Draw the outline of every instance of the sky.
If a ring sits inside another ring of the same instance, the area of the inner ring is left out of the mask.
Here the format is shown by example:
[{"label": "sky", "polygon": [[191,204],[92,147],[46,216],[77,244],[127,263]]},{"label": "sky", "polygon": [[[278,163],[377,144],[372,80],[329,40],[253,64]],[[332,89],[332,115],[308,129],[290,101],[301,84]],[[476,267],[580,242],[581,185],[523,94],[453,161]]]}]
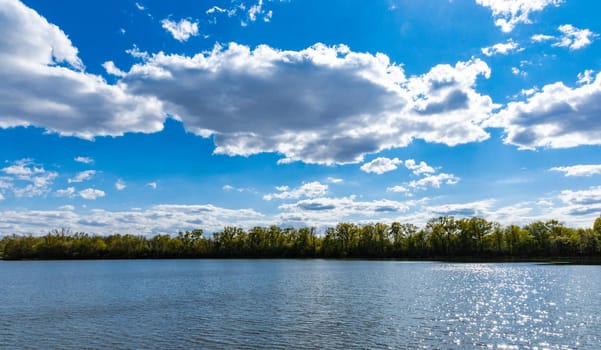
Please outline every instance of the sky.
[{"label": "sky", "polygon": [[210,233],[229,225],[249,228],[257,225],[312,226],[322,229],[340,222],[370,223],[399,221],[422,225],[430,218],[445,215],[460,217],[480,216],[507,225],[554,219],[574,227],[589,227],[601,213],[601,73],[601,2],[577,0],[225,0],[138,1],[0,0],[0,167],[0,235],[19,234],[43,235],[55,227],[97,234],[127,233],[149,235],[201,228]]}]

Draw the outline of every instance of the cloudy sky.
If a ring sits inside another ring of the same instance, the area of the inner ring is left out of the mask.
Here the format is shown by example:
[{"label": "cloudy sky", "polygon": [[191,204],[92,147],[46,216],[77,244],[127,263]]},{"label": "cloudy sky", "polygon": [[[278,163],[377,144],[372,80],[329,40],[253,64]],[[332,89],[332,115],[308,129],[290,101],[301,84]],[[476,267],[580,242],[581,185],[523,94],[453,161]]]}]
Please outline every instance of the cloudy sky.
[{"label": "cloudy sky", "polygon": [[197,228],[213,231],[227,225],[251,226],[273,224],[322,227],[342,221],[422,223],[438,215],[480,216],[507,224],[554,218],[575,227],[588,227],[601,213],[601,46],[601,2],[577,0],[224,0],[140,1],[0,0],[0,177],[0,234],[27,233],[38,235],[59,227],[99,234],[118,233],[151,234]]}]

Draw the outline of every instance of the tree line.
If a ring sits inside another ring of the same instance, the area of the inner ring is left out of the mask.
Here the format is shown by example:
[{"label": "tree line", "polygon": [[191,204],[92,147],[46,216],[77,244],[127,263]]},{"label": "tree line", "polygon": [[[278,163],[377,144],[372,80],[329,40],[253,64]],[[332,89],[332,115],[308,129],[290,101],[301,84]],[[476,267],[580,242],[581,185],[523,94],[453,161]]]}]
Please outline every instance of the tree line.
[{"label": "tree line", "polygon": [[390,224],[379,223],[360,225],[352,223],[340,223],[334,227],[330,227],[318,235],[315,228],[284,228],[274,225],[267,227],[254,227],[248,230],[237,227],[227,227],[210,235],[205,235],[202,229],[180,232],[175,235],[160,234],[152,237],[127,234],[115,234],[107,236],[97,236],[79,232],[73,233],[66,229],[54,230],[44,236],[35,237],[18,235],[6,236],[0,240],[0,257],[5,260],[30,259],[118,259],[141,258],[363,258],[386,259],[529,259],[552,258],[583,258],[601,260],[601,217],[596,219],[592,228],[570,228],[555,220],[534,222],[524,226],[511,225],[507,226],[478,217],[456,219],[452,216],[441,216],[430,220],[421,228],[409,223],[394,222]]}]

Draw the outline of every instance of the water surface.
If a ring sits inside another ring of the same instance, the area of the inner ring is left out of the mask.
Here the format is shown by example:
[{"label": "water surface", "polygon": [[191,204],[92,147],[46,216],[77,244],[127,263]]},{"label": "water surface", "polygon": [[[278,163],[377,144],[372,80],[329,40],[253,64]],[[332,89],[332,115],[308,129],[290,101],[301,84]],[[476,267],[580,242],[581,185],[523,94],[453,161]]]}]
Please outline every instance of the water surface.
[{"label": "water surface", "polygon": [[455,263],[293,260],[125,260],[121,261],[56,261],[0,262],[0,348],[100,348],[129,349],[136,348],[261,349],[266,348],[347,349],[402,348],[601,349],[601,266],[562,266],[531,264],[465,264]]}]

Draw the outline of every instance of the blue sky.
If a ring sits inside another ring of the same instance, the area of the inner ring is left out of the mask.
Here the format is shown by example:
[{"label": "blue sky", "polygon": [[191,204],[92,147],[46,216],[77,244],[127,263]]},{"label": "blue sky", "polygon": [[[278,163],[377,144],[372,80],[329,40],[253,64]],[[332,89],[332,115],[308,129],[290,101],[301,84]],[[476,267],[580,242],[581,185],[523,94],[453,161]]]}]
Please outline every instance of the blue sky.
[{"label": "blue sky", "polygon": [[0,107],[0,235],[16,233],[37,235],[61,227],[98,234],[120,233],[155,234],[197,228],[213,231],[227,225],[247,227],[270,224],[325,227],[346,220],[360,223],[401,221],[421,224],[438,215],[480,216],[506,224],[521,224],[554,218],[575,227],[588,227],[601,212],[601,25],[598,20],[601,4],[572,0],[373,0],[312,0],[134,1],[0,0]]}]

